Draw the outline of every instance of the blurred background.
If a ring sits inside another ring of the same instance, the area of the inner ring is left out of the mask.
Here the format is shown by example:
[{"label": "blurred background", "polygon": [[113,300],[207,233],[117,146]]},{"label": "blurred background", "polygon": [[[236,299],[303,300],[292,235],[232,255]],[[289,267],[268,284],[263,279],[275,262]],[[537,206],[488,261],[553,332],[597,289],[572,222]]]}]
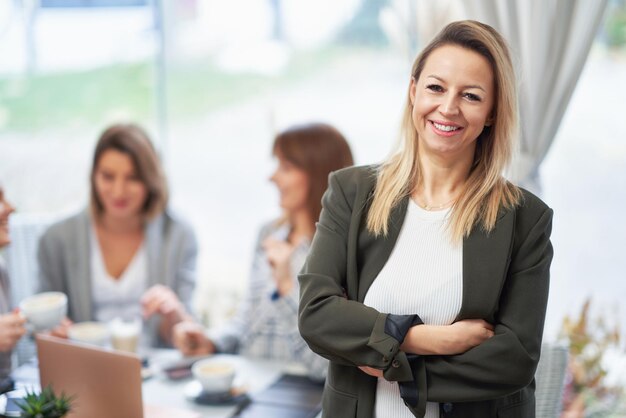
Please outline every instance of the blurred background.
[{"label": "blurred background", "polygon": [[[279,215],[276,189],[267,181],[275,165],[269,150],[276,132],[292,124],[320,120],[337,126],[349,139],[358,165],[382,161],[395,142],[413,58],[430,37],[449,21],[472,16],[493,24],[506,35],[515,53],[522,90],[522,125],[526,125],[520,154],[511,176],[540,195],[555,211],[553,241],[555,252],[545,337],[548,342],[568,338],[562,321],[586,320],[591,339],[626,331],[626,308],[618,306],[626,296],[626,222],[621,214],[626,201],[626,0],[549,1],[298,0],[0,0],[0,177],[7,195],[17,207],[16,222],[44,224],[82,208],[88,200],[88,173],[94,142],[109,123],[132,120],[146,127],[159,149],[167,170],[173,207],[193,223],[201,243],[199,287],[196,306],[205,323],[216,323],[229,314],[244,288],[258,226]],[[611,384],[625,384],[624,338],[607,351]]]}]

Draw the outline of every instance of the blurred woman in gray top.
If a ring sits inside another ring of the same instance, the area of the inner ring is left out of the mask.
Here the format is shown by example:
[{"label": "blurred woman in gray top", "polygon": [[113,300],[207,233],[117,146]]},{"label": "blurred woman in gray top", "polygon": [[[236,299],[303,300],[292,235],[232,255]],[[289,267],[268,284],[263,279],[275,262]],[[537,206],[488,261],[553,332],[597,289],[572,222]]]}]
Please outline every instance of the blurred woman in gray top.
[{"label": "blurred woman in gray top", "polygon": [[191,296],[195,285],[197,245],[194,233],[188,225],[174,216],[167,208],[168,192],[164,174],[155,150],[146,133],[136,125],[113,125],[103,132],[96,146],[91,173],[91,205],[83,211],[51,226],[43,235],[39,244],[38,257],[40,273],[40,291],[60,291],[67,294],[69,318],[52,333],[65,337],[71,321],[98,321],[107,322],[116,318],[131,319],[142,316],[146,321],[147,335],[153,346],[171,342],[171,330],[175,324],[189,317]]}]

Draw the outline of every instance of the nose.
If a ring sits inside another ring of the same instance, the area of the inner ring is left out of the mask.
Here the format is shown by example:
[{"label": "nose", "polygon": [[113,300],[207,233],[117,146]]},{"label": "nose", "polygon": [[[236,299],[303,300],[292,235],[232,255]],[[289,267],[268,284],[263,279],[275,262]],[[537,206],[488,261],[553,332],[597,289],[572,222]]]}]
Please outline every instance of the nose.
[{"label": "nose", "polygon": [[444,97],[442,102],[440,106],[440,113],[444,116],[455,116],[459,114],[458,98],[454,95],[450,94]]},{"label": "nose", "polygon": [[271,175],[268,180],[274,183],[277,184],[278,170],[277,168]]},{"label": "nose", "polygon": [[15,211],[14,205],[13,207],[7,200],[1,201],[0,199],[0,215],[4,216],[8,216]]},{"label": "nose", "polygon": [[112,191],[114,197],[120,197],[124,195],[125,191],[125,181],[122,179],[116,179],[113,183]]}]

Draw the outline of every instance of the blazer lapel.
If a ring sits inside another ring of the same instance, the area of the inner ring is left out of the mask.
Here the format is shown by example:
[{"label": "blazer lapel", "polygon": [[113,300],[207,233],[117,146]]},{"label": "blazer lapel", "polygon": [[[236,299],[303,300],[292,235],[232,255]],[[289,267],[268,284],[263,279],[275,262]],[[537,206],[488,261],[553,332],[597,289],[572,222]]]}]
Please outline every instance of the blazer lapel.
[{"label": "blazer lapel", "polygon": [[405,218],[409,201],[409,197],[405,197],[390,213],[388,236],[377,238],[370,234],[364,224],[360,231],[358,249],[359,253],[357,259],[361,264],[358,268],[360,275],[358,290],[358,300],[363,302],[369,288],[384,266],[389,258],[397,240]]},{"label": "blazer lapel", "polygon": [[514,234],[515,218],[515,211],[513,210],[504,213],[498,220],[495,229],[488,234],[480,227],[476,227],[472,233],[463,241],[463,288],[462,305],[457,320],[475,318],[482,318],[488,320],[492,320],[498,308],[498,302],[501,290],[506,278],[506,272],[509,264]]}]

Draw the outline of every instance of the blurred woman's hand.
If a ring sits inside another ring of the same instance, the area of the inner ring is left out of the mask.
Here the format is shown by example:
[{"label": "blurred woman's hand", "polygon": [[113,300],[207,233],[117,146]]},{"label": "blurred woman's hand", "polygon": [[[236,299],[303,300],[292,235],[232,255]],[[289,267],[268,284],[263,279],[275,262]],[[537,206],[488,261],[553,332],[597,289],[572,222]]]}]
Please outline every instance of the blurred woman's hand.
[{"label": "blurred woman's hand", "polygon": [[294,286],[294,277],[292,277],[291,264],[291,257],[295,249],[295,246],[286,241],[276,239],[269,237],[263,241],[262,245],[272,270],[272,276],[276,283],[277,290],[281,296],[288,294]]},{"label": "blurred woman's hand", "polygon": [[20,339],[26,333],[25,324],[26,320],[23,315],[17,312],[13,312],[0,315],[0,352],[7,352],[12,350]]},{"label": "blurred woman's hand", "polygon": [[69,318],[66,317],[62,319],[60,324],[54,328],[49,331],[49,334],[55,337],[67,339],[68,337],[68,333],[69,327],[74,324],[73,323]]},{"label": "blurred woman's hand", "polygon": [[194,356],[210,354],[214,353],[216,350],[214,345],[209,338],[205,335],[203,326],[197,323],[188,321],[175,324],[173,331],[173,343],[174,347],[181,351],[182,354],[186,356]]},{"label": "blurred woman's hand", "polygon": [[161,315],[161,320],[159,326],[159,334],[164,341],[169,344],[173,342],[173,327],[177,324],[183,321],[191,320],[191,316],[186,311],[185,307],[174,292],[169,287],[159,284],[157,284],[148,289],[141,298],[142,311],[142,315],[146,320],[156,314]]},{"label": "blurred woman's hand", "polygon": [[158,284],[148,288],[141,299],[142,313],[145,320],[156,314],[166,317],[169,320],[175,323],[182,321],[186,316],[187,314],[184,306],[175,293],[169,288],[169,287]]}]

